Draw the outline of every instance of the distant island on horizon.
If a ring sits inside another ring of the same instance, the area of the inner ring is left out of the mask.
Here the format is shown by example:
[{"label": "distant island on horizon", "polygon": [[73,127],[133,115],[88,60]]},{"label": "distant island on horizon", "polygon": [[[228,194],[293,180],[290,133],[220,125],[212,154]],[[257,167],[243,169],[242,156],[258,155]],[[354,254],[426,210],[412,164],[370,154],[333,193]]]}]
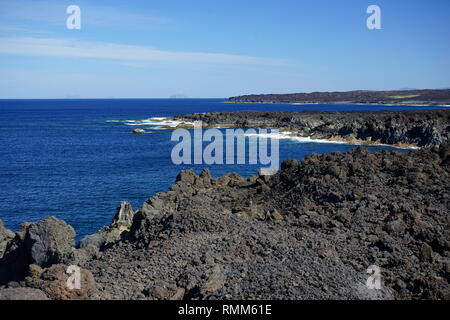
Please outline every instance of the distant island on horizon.
[{"label": "distant island on horizon", "polygon": [[413,90],[398,90],[386,91],[360,90],[340,92],[319,92],[303,93],[281,94],[264,94],[246,95],[231,97],[227,101],[231,103],[278,103],[301,104],[378,104],[401,105],[450,105],[450,89],[415,89]]}]

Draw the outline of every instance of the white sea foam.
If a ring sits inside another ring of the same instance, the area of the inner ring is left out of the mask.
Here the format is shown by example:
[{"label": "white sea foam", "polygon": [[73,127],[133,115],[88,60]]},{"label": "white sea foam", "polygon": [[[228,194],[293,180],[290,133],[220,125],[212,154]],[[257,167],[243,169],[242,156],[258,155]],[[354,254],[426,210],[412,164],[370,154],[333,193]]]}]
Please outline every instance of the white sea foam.
[{"label": "white sea foam", "polygon": [[[318,143],[331,144],[354,145],[364,145],[362,144],[351,144],[345,141],[336,141],[324,139],[313,139],[310,137],[302,137],[293,135],[290,131],[283,131],[282,132],[264,133],[245,133],[245,136],[255,136],[262,137],[270,139],[279,139],[277,140],[285,139],[292,140],[301,143]],[[401,149],[407,149],[416,150],[420,148],[415,146],[407,147],[402,147],[385,144],[373,144],[372,146],[380,146],[391,147]]]},{"label": "white sea foam", "polygon": [[160,128],[164,126],[174,128],[181,124],[189,124],[193,125],[193,122],[179,121],[175,120],[171,120],[165,117],[151,117],[153,118],[138,120],[109,120],[106,122],[120,122],[126,124],[124,125],[133,126],[152,126],[156,129]]},{"label": "white sea foam", "polygon": [[262,137],[270,139],[276,139],[280,140],[284,139],[293,140],[302,143],[321,143],[342,144],[346,144],[346,142],[342,141],[332,141],[324,139],[313,139],[310,137],[302,137],[293,135],[291,132],[285,131],[281,131],[283,132],[260,133],[245,133],[245,136],[255,136]]},{"label": "white sea foam", "polygon": [[[336,141],[324,139],[314,139],[310,137],[302,137],[294,135],[292,132],[286,131],[282,131],[280,132],[256,133],[244,133],[244,135],[248,137],[253,136],[263,137],[269,139],[276,139],[280,140],[285,139],[295,141],[301,143],[315,143],[330,144],[353,145],[363,145],[361,144],[351,144],[345,141]],[[152,118],[140,120],[109,120],[106,122],[121,122],[129,126],[152,126],[152,129],[160,129],[164,126],[174,128],[181,124],[194,125],[194,122],[183,121],[175,120],[171,120],[165,117],[152,117]],[[383,146],[396,148],[401,149],[408,149],[415,150],[420,148],[418,147],[402,147],[385,144],[373,144],[370,146]],[[217,129],[224,129],[228,127],[217,127]]]}]

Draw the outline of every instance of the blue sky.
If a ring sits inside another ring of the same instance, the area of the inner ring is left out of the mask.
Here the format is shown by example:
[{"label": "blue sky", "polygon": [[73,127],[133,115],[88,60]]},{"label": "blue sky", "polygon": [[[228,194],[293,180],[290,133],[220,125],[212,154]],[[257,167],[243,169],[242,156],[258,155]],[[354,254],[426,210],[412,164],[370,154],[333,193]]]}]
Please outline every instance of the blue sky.
[{"label": "blue sky", "polygon": [[[0,0],[0,98],[62,98],[69,97],[92,98],[153,98],[180,95],[191,97],[224,97],[254,93],[278,93],[367,89],[434,88],[450,88],[450,0],[370,0],[323,0],[307,1],[223,0],[106,1],[56,0]],[[382,30],[368,30],[366,26],[367,7],[374,4],[381,8]],[[81,30],[66,29],[66,7],[77,4],[81,9]]]}]

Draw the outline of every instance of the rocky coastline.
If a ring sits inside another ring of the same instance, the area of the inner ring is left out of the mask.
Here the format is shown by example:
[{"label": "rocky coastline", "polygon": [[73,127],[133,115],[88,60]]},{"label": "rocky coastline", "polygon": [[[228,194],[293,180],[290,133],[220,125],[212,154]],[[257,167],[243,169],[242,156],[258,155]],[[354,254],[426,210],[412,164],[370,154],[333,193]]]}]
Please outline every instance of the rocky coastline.
[{"label": "rocky coastline", "polygon": [[258,94],[238,96],[229,98],[227,102],[234,103],[276,103],[299,104],[361,104],[384,105],[426,105],[431,106],[435,105],[440,106],[450,105],[450,89],[415,89],[413,90],[379,91],[367,90],[360,90],[340,92],[318,92],[304,93],[282,94]]},{"label": "rocky coastline", "polygon": [[[9,231],[0,221],[0,299],[66,300],[71,299],[162,299],[166,300],[231,299],[384,299],[450,299],[450,177],[449,110],[399,112],[303,112],[269,113],[250,112],[194,114],[175,117],[187,121],[201,120],[210,126],[265,127],[288,128],[301,134],[319,137],[337,136],[391,143],[416,144],[420,149],[407,152],[393,151],[369,152],[362,146],[345,153],[337,152],[321,155],[313,154],[301,160],[287,159],[282,163],[280,171],[271,176],[253,176],[245,178],[233,173],[214,179],[206,168],[199,176],[191,170],[181,171],[169,191],[156,194],[135,211],[127,201],[120,202],[111,224],[84,238],[75,246],[75,229],[53,216],[37,222],[24,222],[18,232]],[[382,289],[376,290],[367,287],[367,268],[374,265],[381,269]],[[68,269],[72,264],[80,268],[80,288],[70,289],[67,284],[70,276]]]},{"label": "rocky coastline", "polygon": [[[406,153],[397,151],[369,152],[362,147],[347,152],[308,156],[300,162],[290,159],[283,162],[281,171],[272,176],[253,176],[246,179],[234,174],[213,179],[207,169],[199,175],[190,170],[180,172],[175,183],[168,192],[160,193],[149,199],[136,211],[126,202],[121,202],[112,224],[85,238],[74,248],[74,230],[62,220],[52,217],[36,222],[22,224],[20,231],[13,233],[0,225],[0,240],[3,256],[0,261],[0,299],[268,299],[449,299],[450,261],[450,148],[447,143],[438,147],[428,147]],[[368,289],[365,284],[368,276],[365,271],[371,264],[381,267],[383,286],[381,290]],[[81,267],[81,288],[72,290],[67,288],[67,268],[70,264]]]},{"label": "rocky coastline", "polygon": [[337,111],[333,112],[319,111],[279,112],[263,112],[251,111],[233,112],[199,113],[184,115],[176,115],[173,119],[187,122],[202,121],[204,127],[269,128],[275,128],[288,133],[294,137],[307,137],[313,139],[317,139],[333,141],[342,141],[346,143],[359,145],[364,144],[384,144],[402,147],[414,147],[437,146],[450,139],[450,110],[441,110],[397,111]]}]

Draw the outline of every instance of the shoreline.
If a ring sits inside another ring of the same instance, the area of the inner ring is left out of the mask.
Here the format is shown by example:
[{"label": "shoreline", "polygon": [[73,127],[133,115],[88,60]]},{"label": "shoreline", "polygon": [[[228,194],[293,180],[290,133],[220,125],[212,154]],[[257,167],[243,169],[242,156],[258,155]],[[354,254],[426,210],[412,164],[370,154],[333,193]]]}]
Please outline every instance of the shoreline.
[{"label": "shoreline", "polygon": [[295,105],[327,105],[334,106],[332,105],[340,106],[345,105],[368,106],[379,106],[396,107],[400,106],[405,107],[427,107],[446,108],[450,108],[450,105],[430,104],[405,104],[397,103],[399,104],[387,103],[363,103],[343,102],[327,103],[317,102],[313,103],[303,102],[257,102],[233,101],[229,101],[227,100],[222,103],[239,104],[268,104],[268,105],[272,104]]},{"label": "shoreline", "polygon": [[278,103],[301,104],[334,104],[338,105],[345,104],[381,105],[422,106],[446,106],[450,105],[450,89],[412,89],[410,90],[361,90],[345,91],[323,92],[311,92],[307,93],[303,92],[283,94],[250,94],[231,97],[227,101],[234,102],[259,102]]},{"label": "shoreline", "polygon": [[[21,299],[32,293],[38,298],[59,300],[66,299],[106,300],[115,299],[184,300],[233,299],[255,300],[264,299],[347,299],[356,300],[379,299],[384,300],[449,299],[449,283],[440,275],[448,271],[444,260],[449,250],[447,221],[450,195],[447,187],[450,176],[450,147],[448,143],[438,148],[425,148],[409,153],[389,152],[370,152],[363,148],[342,152],[309,155],[299,162],[293,159],[283,161],[280,171],[272,176],[253,176],[245,178],[233,173],[214,179],[206,168],[199,176],[192,169],[181,171],[168,191],[155,194],[135,210],[125,201],[121,202],[111,223],[83,239],[77,247],[73,242],[75,233],[72,227],[62,220],[52,217],[35,222],[24,223],[16,234],[4,228],[0,221],[0,243],[4,249],[0,253],[0,296]],[[383,268],[383,290],[375,292],[366,288],[366,270],[372,264]],[[81,289],[69,290],[67,286],[67,266],[80,266],[83,285]]]},{"label": "shoreline", "polygon": [[[409,150],[417,150],[421,148],[416,145],[400,144],[389,144],[379,143],[375,141],[365,140],[346,139],[338,136],[327,139],[315,139],[311,136],[303,136],[294,131],[287,131],[285,130],[281,131],[282,128],[272,128],[265,128],[268,129],[276,129],[280,131],[277,133],[268,133],[267,138],[287,139],[301,143],[322,143],[339,144],[355,146],[370,146],[391,147],[396,149]],[[141,120],[126,120],[124,125],[133,126],[154,126],[162,130],[190,129],[194,129],[194,125],[193,122],[183,121],[183,118],[169,117],[152,117],[152,118]],[[204,129],[226,129],[230,128],[241,129],[259,129],[257,128],[244,128],[230,124],[224,124],[222,125],[207,125],[201,128]],[[257,132],[257,136],[264,135]]]},{"label": "shoreline", "polygon": [[330,141],[328,142],[339,141],[352,145],[383,145],[411,149],[427,146],[436,146],[450,138],[450,109],[429,109],[425,110],[408,110],[396,111],[392,110],[372,111],[363,110],[359,111],[322,111],[318,110],[292,111],[273,111],[267,112],[255,111],[216,112],[177,115],[169,118],[182,122],[202,121],[208,127],[220,127],[225,126],[239,128],[273,128],[285,133],[293,138],[300,138]]}]

